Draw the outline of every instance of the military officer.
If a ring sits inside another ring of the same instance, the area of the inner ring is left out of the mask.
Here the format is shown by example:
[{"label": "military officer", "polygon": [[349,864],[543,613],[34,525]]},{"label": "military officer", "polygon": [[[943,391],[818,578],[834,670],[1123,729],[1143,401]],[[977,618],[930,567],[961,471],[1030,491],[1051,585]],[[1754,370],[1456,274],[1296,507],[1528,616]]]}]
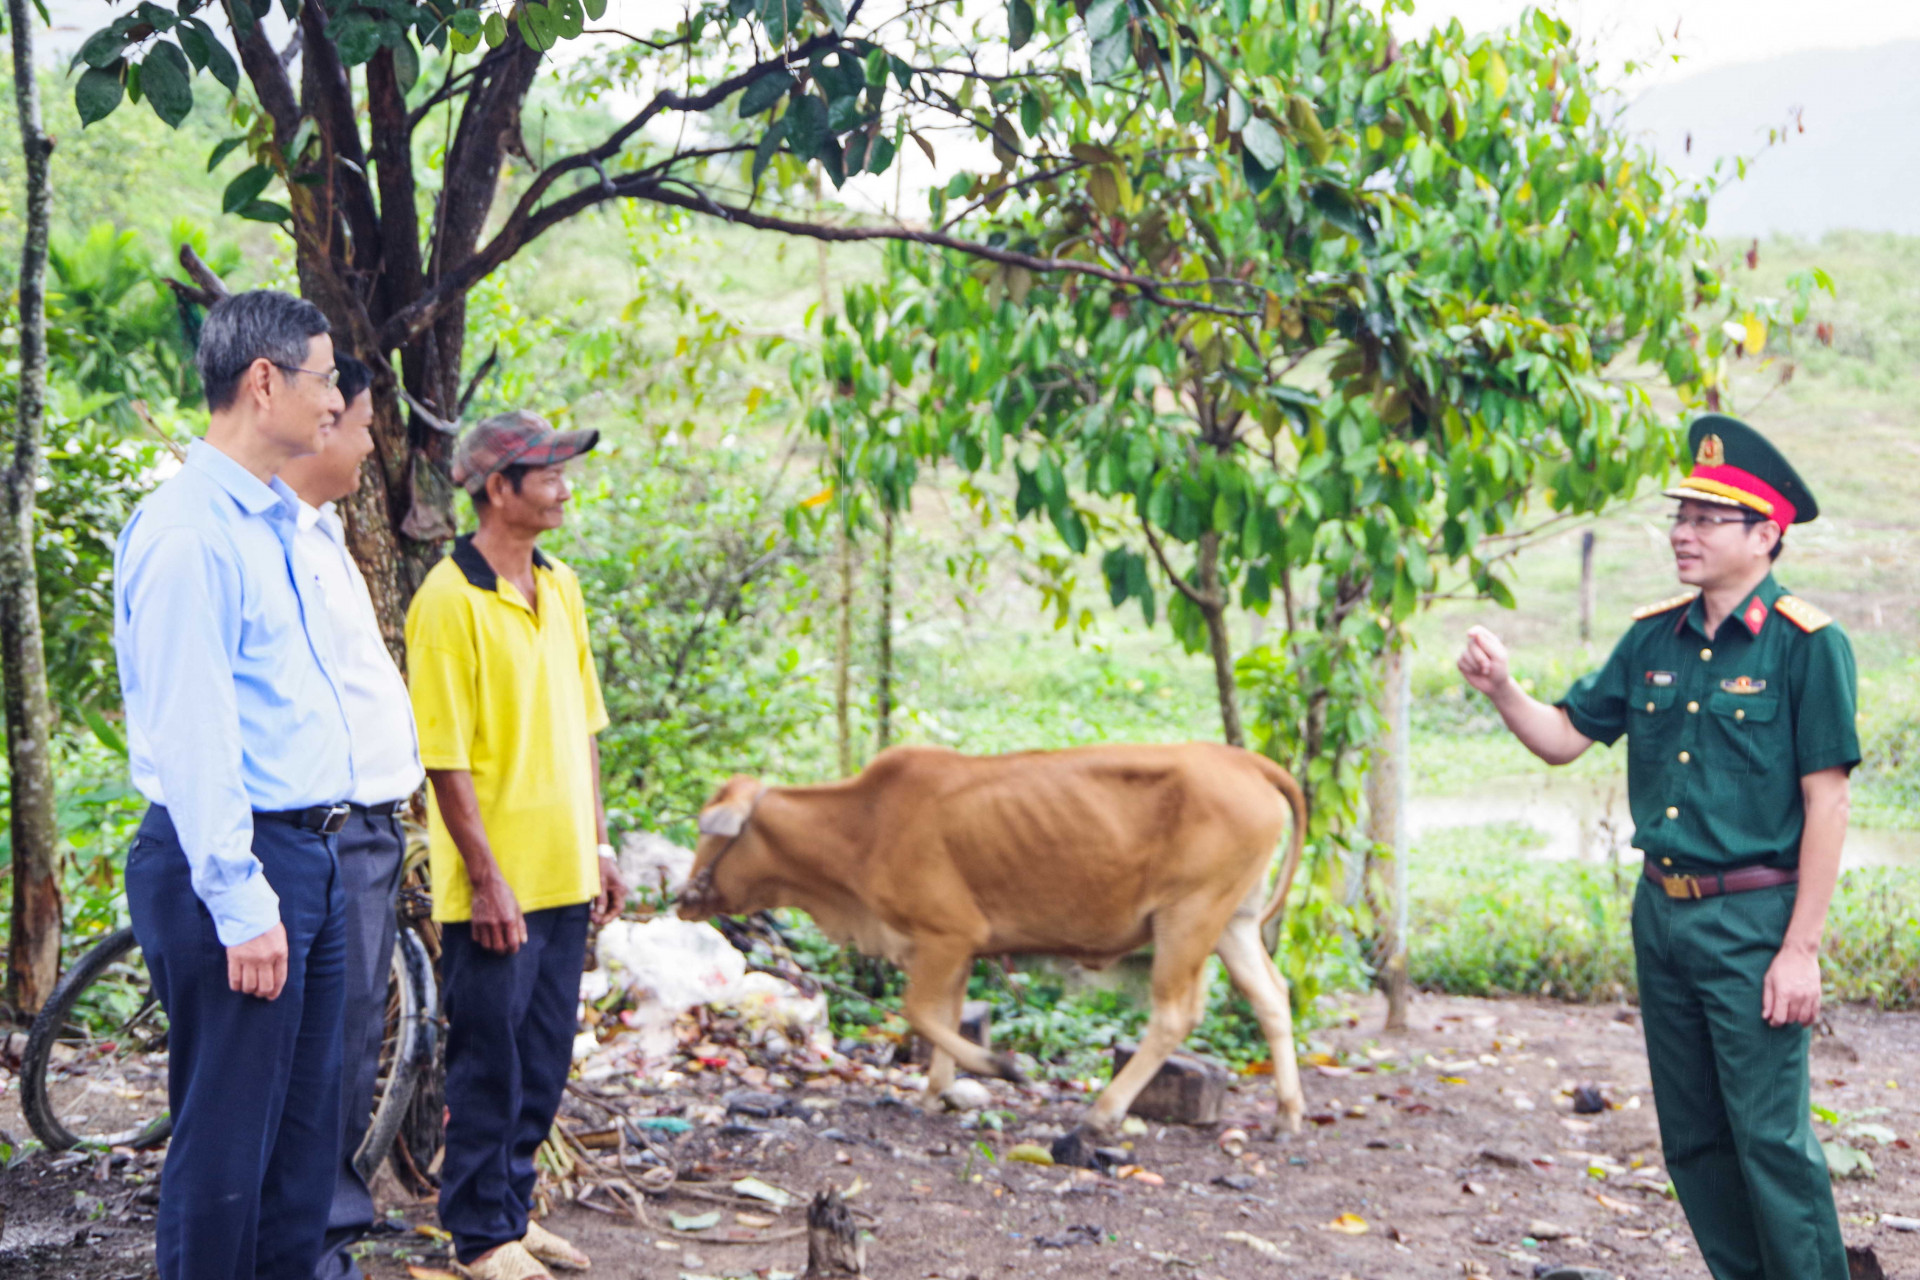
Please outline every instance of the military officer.
[{"label": "military officer", "polygon": [[1490,630],[1472,628],[1458,665],[1469,684],[1490,697],[1512,734],[1550,765],[1571,762],[1594,743],[1628,738],[1628,783],[1636,846],[1646,856],[1631,919],[1642,1013],[1665,1161],[1704,1258],[1716,1280],[1847,1280],[1848,1269],[1827,1172],[1809,1117],[1808,1029],[1821,1008],[1819,945],[1839,870],[1848,812],[1848,774],[1861,758],[1855,730],[1856,674],[1849,641],[1823,612],[1783,590],[1771,574],[1788,528],[1818,515],[1814,497],[1780,453],[1752,428],[1732,418],[1709,414],[1693,422],[1688,439],[1696,465],[1667,495],[1680,500],[1670,536],[1678,577],[1691,591],[1641,610],[1607,662],[1550,707],[1525,694],[1510,676],[1507,650]]}]

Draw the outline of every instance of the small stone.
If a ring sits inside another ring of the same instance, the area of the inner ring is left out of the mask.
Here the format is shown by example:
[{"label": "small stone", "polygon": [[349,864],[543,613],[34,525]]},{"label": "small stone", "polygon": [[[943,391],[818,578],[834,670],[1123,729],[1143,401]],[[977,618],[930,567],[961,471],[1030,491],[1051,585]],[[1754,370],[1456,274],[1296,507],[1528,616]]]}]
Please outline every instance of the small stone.
[{"label": "small stone", "polygon": [[1227,1174],[1218,1176],[1212,1179],[1213,1183],[1234,1191],[1244,1192],[1252,1190],[1257,1184],[1256,1178],[1246,1174]]},{"label": "small stone", "polygon": [[1536,1280],[1617,1280],[1613,1273],[1594,1268],[1575,1266],[1566,1266],[1542,1263],[1537,1265],[1534,1274]]},{"label": "small stone", "polygon": [[1887,1280],[1886,1274],[1872,1246],[1846,1246],[1850,1280]]},{"label": "small stone", "polygon": [[788,1100],[780,1095],[765,1092],[749,1091],[738,1091],[725,1095],[724,1102],[727,1113],[764,1119],[784,1114],[788,1109]]},{"label": "small stone", "polygon": [[1528,1162],[1518,1155],[1492,1148],[1485,1148],[1478,1153],[1477,1159],[1481,1162],[1511,1169],[1523,1169],[1528,1167]]},{"label": "small stone", "polygon": [[[1129,1106],[1130,1113],[1149,1119],[1193,1125],[1213,1124],[1220,1120],[1230,1075],[1224,1068],[1191,1055],[1175,1054],[1169,1057]],[[1121,1045],[1115,1048],[1114,1070],[1116,1074],[1126,1066],[1136,1050],[1134,1046]]]},{"label": "small stone", "polygon": [[1573,1109],[1576,1114],[1584,1115],[1599,1114],[1608,1110],[1608,1104],[1599,1086],[1591,1083],[1584,1083],[1576,1086],[1573,1095]]},{"label": "small stone", "polygon": [[1220,1149],[1229,1156],[1237,1158],[1245,1152],[1250,1137],[1243,1129],[1229,1128],[1221,1133],[1217,1140]]},{"label": "small stone", "polygon": [[1539,1241],[1555,1241],[1564,1239],[1574,1234],[1571,1230],[1555,1223],[1542,1219],[1535,1219],[1528,1224],[1525,1235]]},{"label": "small stone", "polygon": [[962,1078],[956,1080],[941,1093],[939,1100],[947,1108],[954,1111],[970,1111],[982,1109],[992,1104],[993,1098],[984,1084],[972,1079]]}]

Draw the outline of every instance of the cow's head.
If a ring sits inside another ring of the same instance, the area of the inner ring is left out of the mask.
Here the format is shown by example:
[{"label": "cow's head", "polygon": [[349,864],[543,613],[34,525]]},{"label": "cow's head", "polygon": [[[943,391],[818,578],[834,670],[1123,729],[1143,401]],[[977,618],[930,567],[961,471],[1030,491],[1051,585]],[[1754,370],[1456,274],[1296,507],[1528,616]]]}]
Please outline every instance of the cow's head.
[{"label": "cow's head", "polygon": [[677,900],[678,915],[685,920],[704,920],[718,914],[752,910],[738,890],[753,879],[748,863],[756,859],[758,841],[750,839],[748,829],[758,798],[766,788],[755,778],[737,774],[720,787],[701,810],[698,826],[699,835],[692,872]]}]

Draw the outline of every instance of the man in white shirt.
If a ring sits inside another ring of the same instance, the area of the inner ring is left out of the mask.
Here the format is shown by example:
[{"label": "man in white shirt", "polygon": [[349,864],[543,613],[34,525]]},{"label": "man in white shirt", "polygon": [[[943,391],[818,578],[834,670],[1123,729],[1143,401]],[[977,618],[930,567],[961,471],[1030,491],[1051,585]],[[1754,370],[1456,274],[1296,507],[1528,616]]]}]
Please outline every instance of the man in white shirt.
[{"label": "man in white shirt", "polygon": [[343,1038],[341,1158],[317,1280],[359,1280],[362,1274],[348,1250],[375,1225],[375,1210],[369,1188],[354,1166],[354,1157],[370,1122],[396,928],[394,902],[406,850],[400,815],[423,780],[407,687],[384,641],[367,587],[349,552],[334,504],[358,488],[362,461],[372,452],[370,370],[353,356],[337,355],[343,411],[323,437],[319,452],[285,465],[279,475],[300,499],[293,553],[295,564],[324,601],[343,684],[342,693],[351,733],[355,783],[349,817],[338,838],[338,859],[346,900],[346,1003]]}]

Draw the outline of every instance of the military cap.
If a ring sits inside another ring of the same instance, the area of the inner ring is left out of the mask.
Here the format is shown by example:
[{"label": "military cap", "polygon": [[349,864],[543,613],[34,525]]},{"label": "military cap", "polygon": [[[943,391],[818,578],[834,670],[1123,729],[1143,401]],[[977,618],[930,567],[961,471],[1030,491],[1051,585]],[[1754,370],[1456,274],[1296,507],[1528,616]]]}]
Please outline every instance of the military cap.
[{"label": "military cap", "polygon": [[1689,428],[1689,444],[1695,462],[1687,477],[1665,492],[1665,496],[1747,508],[1769,518],[1784,531],[1791,524],[1809,522],[1819,515],[1817,500],[1781,453],[1755,429],[1736,419],[1718,413],[1698,417]]}]

